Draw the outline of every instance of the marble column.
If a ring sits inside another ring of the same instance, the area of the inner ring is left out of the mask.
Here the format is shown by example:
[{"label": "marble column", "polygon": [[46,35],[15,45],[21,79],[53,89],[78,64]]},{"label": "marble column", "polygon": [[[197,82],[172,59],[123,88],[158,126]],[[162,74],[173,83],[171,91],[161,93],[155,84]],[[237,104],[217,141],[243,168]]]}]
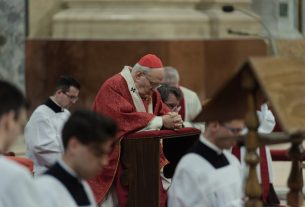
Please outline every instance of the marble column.
[{"label": "marble column", "polygon": [[262,20],[266,23],[272,34],[276,38],[300,38],[302,37],[301,33],[297,29],[297,17],[298,13],[297,4],[296,0],[253,0],[252,8],[255,12],[261,16]]},{"label": "marble column", "polygon": [[301,32],[304,38],[305,34],[305,0],[298,0],[297,5],[298,11],[299,11],[297,20],[298,18],[299,22],[298,23],[301,30]]},{"label": "marble column", "polygon": [[122,39],[126,40],[157,39],[195,39],[206,38],[210,36],[210,32],[209,19],[207,15],[195,9],[195,7],[199,0],[110,0],[64,0],[68,8],[55,14],[53,18],[52,38],[79,39],[113,39],[118,40]]},{"label": "marble column", "polygon": [[[261,31],[261,26],[259,22],[254,18],[249,16],[242,12],[238,11],[238,8],[245,10],[253,15],[257,16],[259,18],[251,9],[251,5],[252,1],[250,0],[201,0],[197,8],[204,13],[207,14],[210,19],[211,32],[211,36],[215,38],[236,38],[236,37],[240,38],[244,37],[247,38],[259,35]],[[232,5],[235,9],[234,11],[226,13],[227,12],[222,11],[222,7],[226,5]],[[233,31],[233,34],[229,32],[229,30]],[[250,35],[246,35],[247,32]]]},{"label": "marble column", "polygon": [[25,0],[0,0],[0,34],[3,38],[0,47],[0,78],[11,81],[24,90],[24,51],[25,29]]}]

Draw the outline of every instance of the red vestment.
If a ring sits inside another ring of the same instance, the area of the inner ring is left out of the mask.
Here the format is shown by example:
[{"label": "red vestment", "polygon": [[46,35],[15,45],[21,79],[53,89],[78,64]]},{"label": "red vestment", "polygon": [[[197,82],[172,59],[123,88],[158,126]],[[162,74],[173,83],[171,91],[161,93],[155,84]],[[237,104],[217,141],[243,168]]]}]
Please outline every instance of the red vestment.
[{"label": "red vestment", "polygon": [[[109,156],[109,163],[97,177],[96,177],[88,182],[92,188],[97,201],[99,204],[103,200],[106,194],[109,190],[117,173],[120,156],[120,140],[126,135],[140,130],[146,127],[155,116],[162,116],[170,111],[166,105],[161,100],[160,94],[154,91],[152,96],[153,106],[153,114],[145,112],[137,112],[131,96],[132,90],[129,91],[127,83],[121,74],[117,74],[106,81],[101,87],[93,103],[93,110],[103,114],[112,118],[118,123],[118,132],[116,138],[118,142]],[[160,169],[167,163],[163,153],[160,156]],[[164,193],[160,195],[160,201],[167,197]],[[118,182],[116,178],[115,184],[116,186]],[[118,196],[120,196],[120,192],[118,192]]]}]

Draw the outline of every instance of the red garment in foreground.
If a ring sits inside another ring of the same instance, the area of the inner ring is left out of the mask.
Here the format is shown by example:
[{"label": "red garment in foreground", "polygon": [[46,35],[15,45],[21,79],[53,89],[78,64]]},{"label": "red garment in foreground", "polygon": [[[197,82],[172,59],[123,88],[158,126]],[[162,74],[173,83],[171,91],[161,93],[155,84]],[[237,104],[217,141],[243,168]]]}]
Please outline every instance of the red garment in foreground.
[{"label": "red garment in foreground", "polygon": [[[161,100],[160,95],[155,91],[152,96],[153,100],[153,115],[145,112],[137,112],[135,107],[126,82],[124,78],[119,73],[106,81],[100,89],[93,103],[93,110],[103,114],[112,118],[117,122],[119,129],[116,138],[118,142],[115,146],[109,157],[109,163],[97,177],[89,181],[90,186],[91,186],[97,201],[99,204],[103,199],[114,181],[115,176],[119,177],[121,175],[117,175],[117,171],[120,157],[120,140],[126,135],[145,128],[152,119],[157,115],[163,115],[169,112],[168,108]],[[163,154],[160,154],[160,167],[162,167],[166,164],[166,160]],[[115,185],[119,186],[120,192],[117,192],[119,196],[126,193],[121,187],[116,178]],[[162,200],[166,196],[161,191],[160,200]],[[117,198],[120,200],[124,199],[119,203],[124,203],[126,198],[123,195],[123,198]]]},{"label": "red garment in foreground", "polygon": [[33,174],[33,161],[27,158],[23,157],[7,156],[6,156],[7,158],[16,162],[27,168],[30,172],[31,173]]}]

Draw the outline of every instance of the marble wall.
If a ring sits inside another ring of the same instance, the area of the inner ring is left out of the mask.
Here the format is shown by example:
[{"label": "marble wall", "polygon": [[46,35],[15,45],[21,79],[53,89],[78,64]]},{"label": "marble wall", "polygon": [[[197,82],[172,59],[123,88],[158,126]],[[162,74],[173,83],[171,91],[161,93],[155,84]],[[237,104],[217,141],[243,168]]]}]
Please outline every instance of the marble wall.
[{"label": "marble wall", "polygon": [[25,0],[0,0],[0,35],[4,36],[5,40],[0,47],[0,75],[3,79],[11,81],[17,85],[22,89],[24,89],[24,52],[25,30],[25,11],[26,5]]}]

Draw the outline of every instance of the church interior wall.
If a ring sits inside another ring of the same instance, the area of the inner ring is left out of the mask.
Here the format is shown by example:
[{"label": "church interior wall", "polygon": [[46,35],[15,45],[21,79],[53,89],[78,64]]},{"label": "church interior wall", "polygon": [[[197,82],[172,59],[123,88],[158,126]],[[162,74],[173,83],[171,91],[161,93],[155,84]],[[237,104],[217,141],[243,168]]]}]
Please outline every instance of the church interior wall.
[{"label": "church interior wall", "polygon": [[168,41],[91,41],[31,40],[27,41],[26,58],[26,77],[27,81],[26,90],[33,107],[35,107],[47,98],[52,93],[56,79],[63,74],[68,74],[73,76],[82,83],[82,87],[79,100],[76,107],[90,107],[97,92],[102,83],[108,78],[116,73],[120,72],[125,65],[133,66],[138,60],[138,58],[148,53],[156,53],[162,60],[164,65],[171,65],[179,70],[181,78],[181,85],[188,87],[197,92],[202,100],[212,95],[234,72],[246,59],[250,55],[265,55],[267,50],[266,45],[262,40],[254,39],[246,39],[242,40],[216,40]]}]

